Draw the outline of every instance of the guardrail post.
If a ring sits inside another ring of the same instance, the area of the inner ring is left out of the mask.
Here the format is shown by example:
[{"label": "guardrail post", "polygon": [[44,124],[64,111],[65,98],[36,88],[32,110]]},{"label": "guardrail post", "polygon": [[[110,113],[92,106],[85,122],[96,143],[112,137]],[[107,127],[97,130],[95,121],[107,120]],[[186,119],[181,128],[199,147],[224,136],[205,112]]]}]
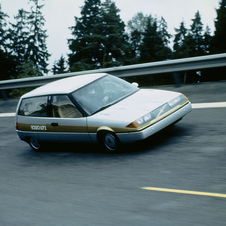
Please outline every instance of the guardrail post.
[{"label": "guardrail post", "polygon": [[186,84],[186,80],[187,74],[185,70],[184,75],[184,79],[183,83]]},{"label": "guardrail post", "polygon": [[179,73],[178,72],[174,72],[173,74],[175,86],[178,87],[182,84],[181,83],[179,76]]},{"label": "guardrail post", "polygon": [[9,99],[7,97],[6,91],[4,90],[1,91],[3,99],[5,100]]}]

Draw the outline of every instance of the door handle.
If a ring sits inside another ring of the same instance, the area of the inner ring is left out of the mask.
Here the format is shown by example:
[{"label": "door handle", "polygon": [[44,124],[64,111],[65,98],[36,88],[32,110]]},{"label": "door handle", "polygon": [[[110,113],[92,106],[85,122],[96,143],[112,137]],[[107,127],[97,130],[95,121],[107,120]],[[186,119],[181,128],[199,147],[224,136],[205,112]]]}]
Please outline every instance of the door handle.
[{"label": "door handle", "polygon": [[54,127],[58,126],[58,123],[51,123],[51,126],[55,126]]}]

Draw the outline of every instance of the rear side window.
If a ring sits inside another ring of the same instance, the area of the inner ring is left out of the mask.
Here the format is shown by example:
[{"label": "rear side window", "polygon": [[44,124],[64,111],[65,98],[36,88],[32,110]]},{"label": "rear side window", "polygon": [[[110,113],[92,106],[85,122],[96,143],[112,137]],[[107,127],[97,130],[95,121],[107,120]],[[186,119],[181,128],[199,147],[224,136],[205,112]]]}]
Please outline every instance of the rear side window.
[{"label": "rear side window", "polygon": [[40,97],[36,97],[23,99],[19,108],[19,110],[18,114],[23,116],[40,117],[47,117],[47,101],[48,97],[46,96],[42,96]]}]

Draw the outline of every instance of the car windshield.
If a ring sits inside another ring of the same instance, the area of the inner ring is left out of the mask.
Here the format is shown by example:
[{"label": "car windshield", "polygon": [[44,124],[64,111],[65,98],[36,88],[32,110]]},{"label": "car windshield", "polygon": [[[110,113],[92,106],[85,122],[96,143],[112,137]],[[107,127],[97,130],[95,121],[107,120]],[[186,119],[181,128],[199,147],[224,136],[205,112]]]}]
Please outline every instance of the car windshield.
[{"label": "car windshield", "polygon": [[111,105],[116,103],[121,100],[139,90],[140,89],[123,80],[114,76],[108,75],[107,75],[81,88],[80,89],[73,92],[72,95],[80,106],[90,115],[91,115]]}]

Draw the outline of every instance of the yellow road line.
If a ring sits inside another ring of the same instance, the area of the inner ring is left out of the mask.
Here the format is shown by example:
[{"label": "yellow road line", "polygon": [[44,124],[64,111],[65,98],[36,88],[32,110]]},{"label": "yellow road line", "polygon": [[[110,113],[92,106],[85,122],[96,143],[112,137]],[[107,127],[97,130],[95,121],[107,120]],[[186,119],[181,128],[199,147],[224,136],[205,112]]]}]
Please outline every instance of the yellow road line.
[{"label": "yellow road line", "polygon": [[164,188],[150,187],[142,187],[142,189],[147,190],[155,191],[168,192],[175,193],[188,194],[193,195],[210,196],[215,197],[226,198],[226,194],[214,193],[205,192],[191,191],[185,190],[169,189]]}]

